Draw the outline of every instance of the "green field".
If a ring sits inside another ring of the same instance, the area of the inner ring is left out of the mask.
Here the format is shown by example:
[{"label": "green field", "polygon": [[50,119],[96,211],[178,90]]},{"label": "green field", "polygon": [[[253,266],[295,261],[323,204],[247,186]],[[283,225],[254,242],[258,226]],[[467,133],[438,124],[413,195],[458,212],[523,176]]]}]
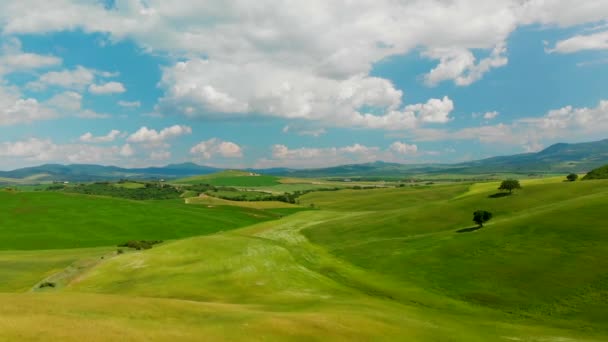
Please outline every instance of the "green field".
[{"label": "green field", "polygon": [[2,206],[0,213],[0,250],[17,249],[27,250],[40,249],[75,248],[115,245],[130,240],[166,240],[213,233],[233,229],[276,218],[274,214],[258,210],[226,206],[209,208],[201,206],[186,206],[181,199],[165,201],[135,201],[122,199],[50,192],[12,192],[0,191],[0,202]]},{"label": "green field", "polygon": [[[510,196],[496,196],[498,183],[459,184],[310,193],[299,198],[303,207],[313,203],[318,210],[302,211],[296,207],[275,207],[293,214],[274,221],[277,212],[240,207],[215,198],[195,198],[199,205],[173,201],[143,202],[52,193],[0,193],[3,208],[0,217],[0,275],[4,284],[0,284],[0,336],[9,340],[213,340],[468,341],[603,341],[608,339],[608,223],[604,213],[608,198],[608,181],[565,182],[560,178],[522,181],[523,188]],[[160,238],[171,240],[148,250],[114,254],[116,240]],[[478,230],[471,220],[473,210],[490,210],[495,216],[486,226]],[[43,280],[57,281],[57,287],[48,290],[35,288]]]}]

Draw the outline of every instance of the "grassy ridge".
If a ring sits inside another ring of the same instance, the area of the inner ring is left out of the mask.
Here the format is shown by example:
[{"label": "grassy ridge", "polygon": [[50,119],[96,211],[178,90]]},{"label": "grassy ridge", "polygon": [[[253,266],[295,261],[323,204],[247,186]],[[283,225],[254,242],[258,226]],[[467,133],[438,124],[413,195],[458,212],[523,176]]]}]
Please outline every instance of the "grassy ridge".
[{"label": "grassy ridge", "polygon": [[130,240],[166,240],[213,233],[224,230],[229,230],[263,221],[277,218],[276,214],[257,210],[238,207],[216,207],[188,206],[183,204],[183,200],[167,201],[133,201],[121,199],[46,192],[26,193],[0,191],[0,201],[3,205],[3,209],[0,213],[0,249],[22,249],[27,250],[44,249],[76,248],[114,245]]}]

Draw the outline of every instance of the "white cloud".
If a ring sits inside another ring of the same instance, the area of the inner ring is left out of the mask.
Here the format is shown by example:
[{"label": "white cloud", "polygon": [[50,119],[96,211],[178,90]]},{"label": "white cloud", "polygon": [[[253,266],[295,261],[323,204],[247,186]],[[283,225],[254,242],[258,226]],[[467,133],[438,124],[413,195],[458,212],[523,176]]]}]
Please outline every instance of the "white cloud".
[{"label": "white cloud", "polygon": [[508,63],[508,58],[505,56],[506,52],[506,46],[502,42],[494,48],[489,56],[477,62],[476,58],[470,50],[462,48],[436,48],[424,52],[423,56],[440,61],[439,65],[425,75],[425,81],[427,85],[434,86],[441,82],[448,80],[453,80],[456,85],[463,86],[467,86],[481,79],[485,73],[489,72],[491,69],[504,66]]},{"label": "white cloud", "polygon": [[72,91],[68,91],[56,95],[47,101],[47,104],[61,111],[73,111],[73,112],[81,110],[82,100],[82,96],[78,93]]},{"label": "white cloud", "polygon": [[141,107],[141,102],[139,101],[131,101],[133,102],[125,101],[119,101],[118,104],[119,106],[127,108],[137,108]]},{"label": "white cloud", "polygon": [[59,116],[57,112],[41,103],[37,100],[33,98],[24,98],[16,88],[4,87],[0,84],[0,126],[12,125],[22,123],[29,123],[40,120],[47,120],[55,118]]},{"label": "white cloud", "polygon": [[[401,102],[402,92],[396,89],[390,81],[380,78],[358,75],[348,79],[338,80],[323,78],[305,71],[286,69],[282,69],[278,66],[250,64],[236,66],[211,62],[207,60],[190,60],[164,70],[161,86],[167,89],[167,93],[160,103],[160,110],[166,112],[178,112],[191,117],[233,117],[249,115],[256,113],[276,117],[321,121],[327,124],[344,127],[358,127],[395,130],[414,127],[422,123],[444,123],[449,121],[449,114],[453,108],[453,103],[449,98],[437,99],[430,99],[427,103],[402,106]],[[368,108],[376,109],[382,113],[377,115],[364,112]]]},{"label": "white cloud", "polygon": [[508,124],[502,123],[477,127],[470,127],[452,131],[442,129],[426,130],[421,130],[415,133],[414,141],[466,140],[478,140],[483,143],[519,145],[526,151],[535,151],[541,148],[546,141],[592,139],[603,139],[608,131],[608,100],[601,100],[596,107],[588,108],[589,107],[576,108],[572,106],[567,106],[549,111],[543,116],[518,119]]},{"label": "white cloud", "polygon": [[[402,102],[403,92],[387,80],[369,75],[374,64],[389,57],[419,51],[439,63],[424,77],[428,85],[451,80],[462,87],[477,81],[486,74],[508,63],[505,44],[512,32],[522,25],[540,24],[566,27],[603,20],[608,17],[608,1],[587,1],[574,6],[568,0],[509,0],[397,1],[387,0],[365,1],[333,1],[313,0],[302,2],[215,0],[195,2],[188,0],[117,1],[110,11],[96,1],[42,0],[23,0],[3,3],[0,7],[0,19],[4,34],[32,34],[68,30],[107,33],[108,41],[131,39],[147,51],[167,52],[186,61],[164,69],[160,86],[165,93],[157,109],[164,114],[177,112],[192,117],[235,117],[255,113],[266,116],[317,121],[328,125],[393,130],[420,129],[426,123],[443,123],[449,121],[448,102],[434,114],[421,114]],[[56,75],[37,86],[61,83],[72,89],[84,89],[82,82],[68,82]]]},{"label": "white cloud", "polygon": [[483,118],[487,120],[491,120],[494,119],[499,116],[499,112],[495,111],[490,111],[492,112],[487,112],[483,114]]},{"label": "white cloud", "polygon": [[85,144],[55,144],[51,139],[45,139],[31,138],[21,141],[0,143],[0,157],[6,158],[12,160],[17,160],[33,162],[52,162],[79,163],[105,163],[119,160],[124,156],[121,152],[121,148],[117,146],[112,146],[104,147]]},{"label": "white cloud", "polygon": [[227,141],[223,141],[217,138],[213,138],[206,141],[201,142],[190,149],[190,153],[195,155],[199,155],[206,159],[210,159],[215,156],[218,155],[224,158],[240,158],[244,155],[241,147],[235,143]]},{"label": "white cloud", "polygon": [[0,75],[20,71],[24,71],[50,67],[62,64],[62,59],[55,56],[34,54],[35,53],[26,53],[21,50],[21,42],[15,38],[10,38],[0,48]]},{"label": "white cloud", "polygon": [[340,147],[303,147],[292,149],[282,144],[276,144],[271,147],[271,158],[258,160],[256,167],[275,167],[284,166],[300,168],[306,168],[323,167],[348,164],[373,162],[378,160],[401,163],[407,161],[404,156],[416,155],[418,151],[418,146],[399,142],[395,142],[385,149],[374,146],[368,146],[356,143],[352,145]]},{"label": "white cloud", "polygon": [[126,89],[122,83],[118,82],[110,82],[99,85],[93,84],[92,83],[89,87],[89,92],[93,94],[100,95],[111,94],[122,93],[126,92]]},{"label": "white cloud", "polygon": [[[374,64],[391,56],[405,54],[420,49],[427,57],[438,60],[438,65],[427,74],[426,83],[433,84],[451,80],[462,86],[478,81],[488,72],[507,63],[505,42],[516,27],[533,23],[571,25],[605,18],[608,10],[606,5],[594,3],[573,7],[564,1],[554,0],[421,1],[397,2],[386,0],[349,2],[313,0],[296,4],[264,0],[253,2],[212,0],[198,3],[184,0],[168,2],[159,0],[139,1],[120,1],[108,12],[99,4],[61,0],[25,0],[2,9],[0,20],[5,22],[5,33],[35,33],[76,29],[108,33],[109,40],[132,39],[149,51],[166,51],[187,61],[164,69],[161,85],[165,95],[157,108],[164,113],[178,112],[190,116],[241,116],[251,112],[275,117],[300,118],[345,126],[358,122],[355,126],[390,129],[398,119],[397,129],[412,128],[411,116],[398,114],[405,111],[401,99],[404,94],[387,80],[369,76]],[[378,119],[366,116],[365,108],[373,108]]]},{"label": "white cloud", "polygon": [[79,137],[80,142],[94,143],[107,142],[111,142],[115,140],[116,138],[120,136],[121,132],[118,130],[111,130],[107,135],[103,136],[97,136],[99,137],[94,136],[91,132],[88,132]]},{"label": "white cloud", "polygon": [[416,154],[418,150],[418,149],[417,145],[413,144],[409,144],[397,141],[396,140],[389,148],[390,150],[399,154],[405,155],[410,154]]},{"label": "white cloud", "polygon": [[93,82],[95,77],[94,71],[81,66],[78,66],[72,70],[52,71],[41,75],[37,81],[34,81],[27,84],[27,88],[34,90],[43,90],[50,86],[56,86],[68,89],[81,90],[85,89],[85,87]]},{"label": "white cloud", "polygon": [[136,143],[140,143],[147,144],[152,146],[159,145],[163,145],[168,140],[180,136],[189,134],[193,133],[191,127],[182,125],[173,125],[175,126],[168,127],[158,131],[154,129],[149,129],[145,126],[140,128],[139,130],[129,136],[127,140],[129,142]]},{"label": "white cloud", "polygon": [[577,35],[567,39],[559,41],[556,43],[554,48],[548,50],[549,52],[566,53],[572,53],[587,50],[604,50],[608,49],[608,31],[601,32],[585,35]]}]

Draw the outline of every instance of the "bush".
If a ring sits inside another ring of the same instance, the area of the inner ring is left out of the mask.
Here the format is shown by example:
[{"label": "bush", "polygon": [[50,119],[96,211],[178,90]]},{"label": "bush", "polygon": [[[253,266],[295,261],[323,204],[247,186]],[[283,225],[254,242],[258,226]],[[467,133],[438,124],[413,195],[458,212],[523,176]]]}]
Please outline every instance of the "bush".
[{"label": "bush", "polygon": [[577,180],[578,179],[578,175],[574,173],[572,173],[566,176],[567,180],[572,182]]},{"label": "bush", "polygon": [[39,288],[44,288],[48,287],[52,288],[56,287],[56,284],[52,282],[44,282],[39,285]]},{"label": "bush", "polygon": [[118,247],[125,247],[132,248],[137,250],[148,249],[152,248],[153,245],[158,244],[164,242],[161,240],[132,240],[122,244],[118,245]]}]

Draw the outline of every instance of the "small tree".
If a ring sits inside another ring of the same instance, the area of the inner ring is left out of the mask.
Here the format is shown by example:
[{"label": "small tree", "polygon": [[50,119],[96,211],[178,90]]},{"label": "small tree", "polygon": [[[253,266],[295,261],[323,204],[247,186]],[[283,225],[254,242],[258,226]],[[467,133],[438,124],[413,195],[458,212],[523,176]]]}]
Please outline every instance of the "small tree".
[{"label": "small tree", "polygon": [[484,210],[478,210],[473,213],[473,221],[479,225],[479,227],[483,227],[483,224],[488,221],[492,218],[492,213],[489,212]]},{"label": "small tree", "polygon": [[568,181],[571,181],[572,182],[577,180],[578,179],[578,175],[574,173],[569,174],[567,177],[566,177]]},{"label": "small tree", "polygon": [[513,190],[517,189],[521,189],[521,186],[518,180],[514,179],[508,179],[503,181],[498,189],[501,190],[507,190],[511,194]]}]

